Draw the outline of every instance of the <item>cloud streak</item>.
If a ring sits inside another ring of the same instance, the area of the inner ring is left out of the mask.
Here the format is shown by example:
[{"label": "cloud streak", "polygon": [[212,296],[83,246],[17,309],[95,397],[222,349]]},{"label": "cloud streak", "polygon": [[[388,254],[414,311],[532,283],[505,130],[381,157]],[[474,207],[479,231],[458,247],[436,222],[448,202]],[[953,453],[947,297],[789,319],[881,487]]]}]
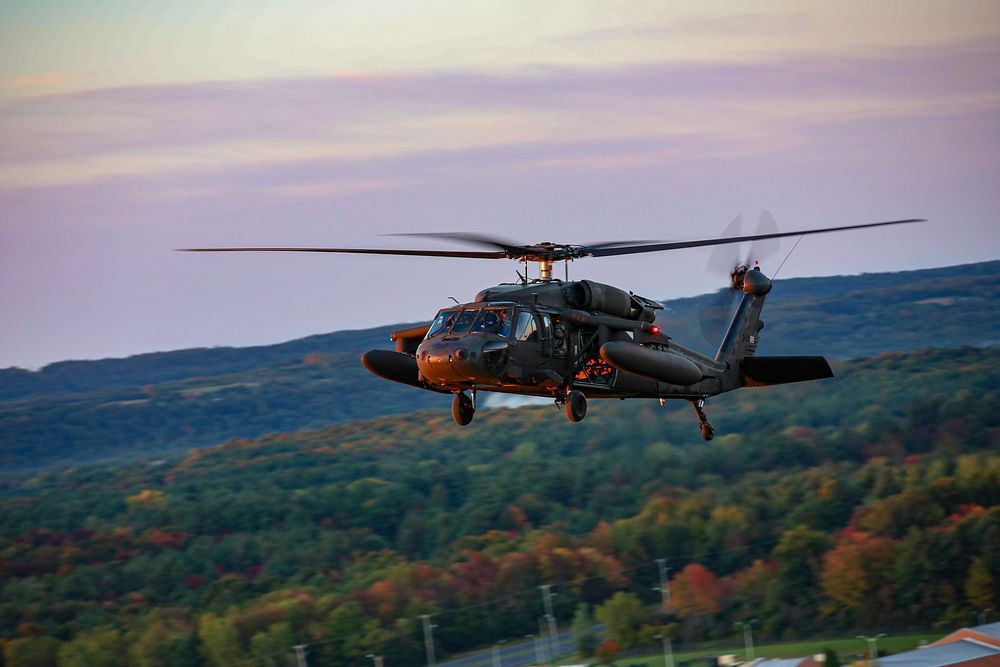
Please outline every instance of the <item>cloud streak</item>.
[{"label": "cloud streak", "polygon": [[996,109],[1000,83],[1000,48],[993,42],[892,50],[866,56],[796,55],[749,63],[676,63],[609,68],[538,67],[510,71],[444,72],[125,87],[16,100],[0,109],[0,187],[12,188],[81,183],[103,178],[185,171],[208,172],[251,164],[286,164],[321,159],[357,159],[546,141],[636,140],[688,135],[716,135],[722,142],[768,146],[764,134],[780,145],[807,128],[864,116],[916,117],[945,110]]}]

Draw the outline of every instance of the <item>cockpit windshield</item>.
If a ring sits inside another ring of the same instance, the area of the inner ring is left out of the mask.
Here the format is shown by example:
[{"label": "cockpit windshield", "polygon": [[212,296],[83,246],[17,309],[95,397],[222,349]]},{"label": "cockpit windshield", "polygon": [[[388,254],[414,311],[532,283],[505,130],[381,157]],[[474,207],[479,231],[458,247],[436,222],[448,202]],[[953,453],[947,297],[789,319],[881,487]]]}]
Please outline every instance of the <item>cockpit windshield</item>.
[{"label": "cockpit windshield", "polygon": [[457,334],[469,332],[480,311],[479,307],[472,309],[464,309],[456,320],[452,327],[451,332]]},{"label": "cockpit windshield", "polygon": [[456,334],[471,333],[491,333],[506,337],[510,336],[513,317],[513,309],[509,307],[489,307],[483,308],[450,309],[440,311],[428,330],[426,338],[452,333]]},{"label": "cockpit windshield", "polygon": [[441,310],[432,323],[426,335],[426,339],[436,335],[446,333],[460,311],[456,310]]}]

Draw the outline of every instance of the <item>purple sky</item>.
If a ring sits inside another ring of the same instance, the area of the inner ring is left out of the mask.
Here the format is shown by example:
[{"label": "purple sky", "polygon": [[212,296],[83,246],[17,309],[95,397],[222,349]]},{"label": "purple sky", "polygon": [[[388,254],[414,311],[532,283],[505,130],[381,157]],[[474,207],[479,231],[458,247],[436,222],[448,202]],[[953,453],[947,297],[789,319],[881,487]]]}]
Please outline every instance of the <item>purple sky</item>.
[{"label": "purple sky", "polygon": [[[989,30],[928,24],[901,43],[823,39],[824,29],[810,13],[764,16],[691,15],[666,22],[579,25],[538,37],[537,60],[521,55],[488,63],[411,49],[418,67],[393,66],[391,44],[381,52],[387,63],[359,69],[328,64],[324,74],[292,67],[232,73],[215,81],[135,74],[101,83],[28,67],[7,77],[0,106],[0,366],[35,366],[66,358],[94,358],[192,346],[264,344],[324,331],[430,318],[449,296],[467,300],[481,287],[514,277],[515,263],[314,255],[204,255],[173,253],[171,248],[204,245],[456,246],[379,235],[415,231],[467,231],[495,234],[524,242],[715,237],[741,211],[751,221],[767,207],[785,230],[925,216],[925,225],[805,238],[782,271],[783,277],[905,269],[993,259],[1000,257],[1000,42],[997,22]],[[708,249],[578,262],[570,274],[611,283],[656,299],[695,294],[722,287],[721,278],[705,274]],[[752,41],[755,48],[655,53],[629,47],[680,36]],[[600,57],[558,58],[550,54],[591,47]],[[791,44],[789,36],[811,31],[817,38]]]}]

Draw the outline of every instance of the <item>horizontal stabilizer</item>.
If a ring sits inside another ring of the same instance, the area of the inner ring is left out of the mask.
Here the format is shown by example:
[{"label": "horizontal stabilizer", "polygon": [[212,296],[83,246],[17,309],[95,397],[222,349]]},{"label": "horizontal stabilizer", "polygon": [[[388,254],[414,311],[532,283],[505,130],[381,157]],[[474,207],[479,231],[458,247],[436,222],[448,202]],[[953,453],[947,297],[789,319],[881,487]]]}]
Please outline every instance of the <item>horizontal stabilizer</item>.
[{"label": "horizontal stabilizer", "polygon": [[799,382],[833,377],[833,373],[827,360],[821,356],[755,356],[741,359],[741,368],[745,378],[746,386],[763,386]]}]

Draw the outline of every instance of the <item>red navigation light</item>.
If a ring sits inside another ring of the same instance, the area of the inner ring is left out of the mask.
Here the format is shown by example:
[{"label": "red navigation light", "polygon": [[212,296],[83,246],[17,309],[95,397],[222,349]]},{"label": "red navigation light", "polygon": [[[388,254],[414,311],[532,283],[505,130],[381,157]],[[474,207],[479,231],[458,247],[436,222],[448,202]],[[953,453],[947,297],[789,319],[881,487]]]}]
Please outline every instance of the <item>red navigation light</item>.
[{"label": "red navigation light", "polygon": [[657,324],[656,326],[655,324],[651,326],[649,330],[651,334],[655,335],[659,335],[661,333],[661,329]]}]

